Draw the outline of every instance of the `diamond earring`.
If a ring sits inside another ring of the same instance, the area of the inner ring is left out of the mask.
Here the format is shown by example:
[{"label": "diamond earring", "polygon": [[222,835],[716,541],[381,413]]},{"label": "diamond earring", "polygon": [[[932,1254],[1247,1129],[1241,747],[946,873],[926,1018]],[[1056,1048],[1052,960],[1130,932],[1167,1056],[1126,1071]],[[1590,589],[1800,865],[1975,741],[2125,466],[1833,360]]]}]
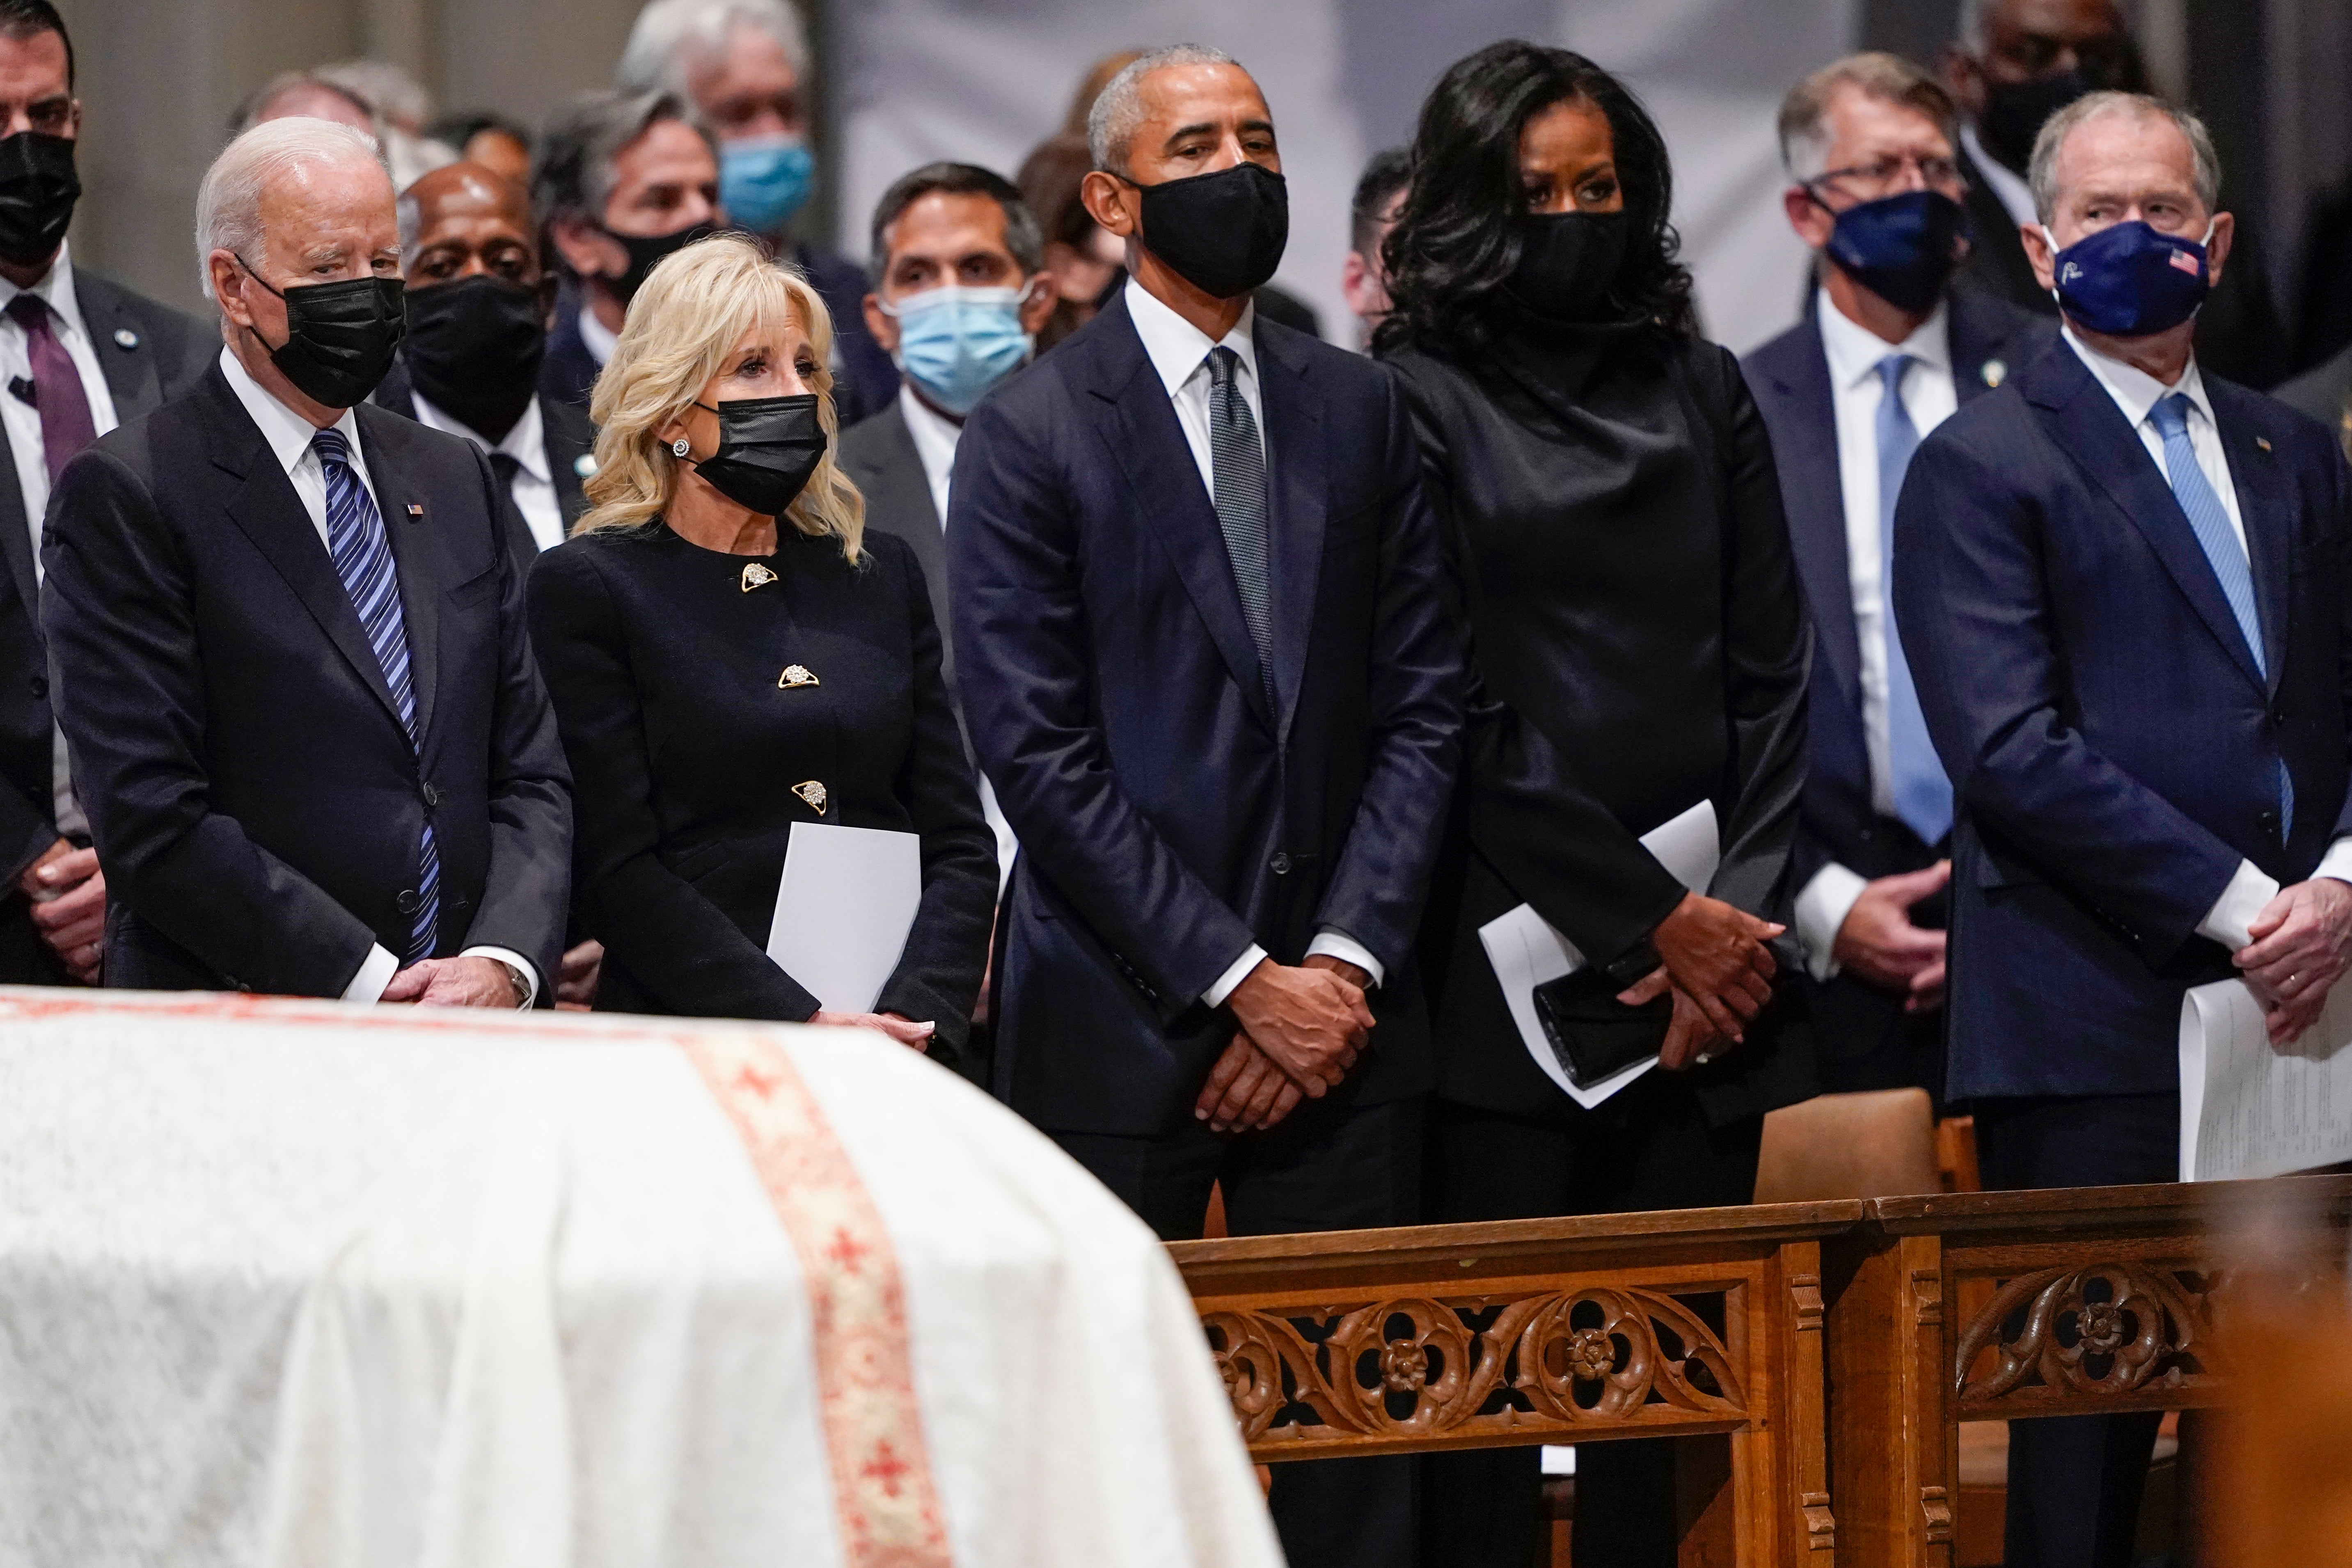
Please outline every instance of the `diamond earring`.
[{"label": "diamond earring", "polygon": [[690,441],[682,436],[671,444],[671,449],[677,458],[683,458],[687,457],[690,449]]}]

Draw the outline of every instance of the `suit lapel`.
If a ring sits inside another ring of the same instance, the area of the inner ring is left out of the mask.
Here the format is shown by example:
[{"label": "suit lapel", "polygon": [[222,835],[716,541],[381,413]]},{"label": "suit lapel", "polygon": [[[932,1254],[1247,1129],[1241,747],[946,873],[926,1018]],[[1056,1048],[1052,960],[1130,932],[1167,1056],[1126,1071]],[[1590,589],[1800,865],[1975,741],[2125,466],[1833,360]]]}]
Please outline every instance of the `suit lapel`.
[{"label": "suit lapel", "polygon": [[917,528],[907,539],[929,583],[944,584],[946,568],[943,531],[927,472],[902,410],[895,399],[880,416],[887,449],[885,462],[873,471],[887,510],[896,514],[929,521],[929,528]]},{"label": "suit lapel", "polygon": [[396,447],[403,431],[394,416],[365,405],[356,411],[362,451],[396,569],[410,657],[416,737],[420,749],[430,730],[436,684],[440,597],[446,588],[436,570],[441,553],[432,548],[436,520],[425,490],[412,477],[418,466],[401,461]]},{"label": "suit lapel", "polygon": [[1769,378],[1769,389],[1780,406],[1770,424],[1785,493],[1804,498],[1807,503],[1790,508],[1787,520],[1801,579],[1814,608],[1825,658],[1850,707],[1860,713],[1860,646],[1853,608],[1852,571],[1836,440],[1836,416],[1829,370],[1817,323],[1803,325],[1800,355],[1785,375],[1776,371]]},{"label": "suit lapel", "polygon": [[2279,688],[2286,658],[2286,627],[2291,584],[2292,527],[2297,505],[2273,445],[2258,445],[2257,437],[2270,441],[2274,434],[2262,426],[2258,405],[2249,409],[2209,379],[2207,383],[2244,528],[2262,634],[2268,689],[2274,695]]},{"label": "suit lapel", "polygon": [[1273,564],[1273,629],[1276,688],[1280,711],[1277,733],[1286,737],[1295,713],[1312,633],[1328,518],[1325,430],[1308,381],[1311,372],[1304,355],[1292,358],[1292,347],[1277,333],[1259,336],[1257,360],[1268,469],[1270,555]]},{"label": "suit lapel", "polygon": [[4,427],[0,427],[0,555],[4,555],[36,639],[39,639],[38,585],[30,526],[22,489],[17,480],[14,452]]},{"label": "suit lapel", "polygon": [[152,411],[162,403],[162,390],[153,351],[122,293],[102,279],[76,268],[73,275],[75,298],[112,401],[118,424],[126,424]]}]

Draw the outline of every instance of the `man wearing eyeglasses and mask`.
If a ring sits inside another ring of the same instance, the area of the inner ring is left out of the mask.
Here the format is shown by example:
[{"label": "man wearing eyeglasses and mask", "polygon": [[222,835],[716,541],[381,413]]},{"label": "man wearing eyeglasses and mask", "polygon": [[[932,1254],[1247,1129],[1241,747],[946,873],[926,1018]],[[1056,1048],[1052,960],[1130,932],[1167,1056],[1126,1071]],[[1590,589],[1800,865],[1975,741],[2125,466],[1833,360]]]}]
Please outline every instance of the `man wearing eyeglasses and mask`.
[{"label": "man wearing eyeglasses and mask", "polygon": [[1951,791],[1928,742],[1887,608],[1888,531],[1909,454],[1927,430],[2025,364],[2054,334],[2041,317],[1953,277],[1966,249],[1950,97],[1923,71],[1893,55],[1867,52],[1832,63],[1790,90],[1779,123],[1790,223],[1818,257],[1816,293],[1807,320],[1750,355],[1743,369],[1770,434],[1792,546],[1817,632],[1809,726],[1810,764],[1792,856],[1796,930],[1807,953],[1823,1089],[1835,1092],[1919,1086],[1941,1097],[1946,882]]},{"label": "man wearing eyeglasses and mask", "polygon": [[95,439],[192,386],[211,360],[208,335],[196,321],[75,266],[64,237],[81,189],[75,163],[82,106],[74,96],[75,58],[62,21],[47,0],[0,0],[0,432],[9,458],[0,479],[0,984],[93,983],[102,965],[107,891],[53,713],[37,610],[40,531],[49,491],[67,461]]},{"label": "man wearing eyeglasses and mask", "polygon": [[596,374],[613,353],[630,298],[660,259],[725,226],[716,146],[679,98],[665,92],[599,92],[582,95],[554,116],[541,135],[531,175],[531,198],[568,277],[541,374],[542,388],[553,398],[586,409]]},{"label": "man wearing eyeglasses and mask", "polygon": [[570,784],[553,720],[527,639],[520,584],[496,478],[478,447],[363,402],[390,366],[404,328],[394,194],[373,137],[337,122],[293,117],[257,125],[222,151],[197,191],[198,254],[225,346],[194,390],[105,437],[65,468],[46,519],[42,610],[59,712],[110,889],[107,984],[491,1008],[551,1001],[570,886]]}]

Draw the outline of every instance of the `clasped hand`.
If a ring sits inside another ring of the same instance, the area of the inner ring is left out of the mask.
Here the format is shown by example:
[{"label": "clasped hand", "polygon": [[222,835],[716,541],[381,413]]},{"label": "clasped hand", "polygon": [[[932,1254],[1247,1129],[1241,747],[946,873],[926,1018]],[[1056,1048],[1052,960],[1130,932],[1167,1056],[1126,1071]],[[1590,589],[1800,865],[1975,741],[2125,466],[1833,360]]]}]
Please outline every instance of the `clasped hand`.
[{"label": "clasped hand", "polygon": [[2318,878],[2282,889],[2248,925],[2252,941],[2233,955],[2233,962],[2264,1011],[2268,1036],[2274,1047],[2291,1044],[2316,1021],[2331,989],[2352,960],[2352,888],[2331,878]]},{"label": "clasped hand", "polygon": [[1643,1005],[1672,991],[1675,1010],[1661,1053],[1661,1066],[1679,1071],[1730,1045],[1743,1044],[1745,1027],[1769,1002],[1777,962],[1765,943],[1783,931],[1786,927],[1760,920],[1727,903],[1694,892],[1687,894],[1651,934],[1661,965],[1618,997],[1628,1005]]},{"label": "clasped hand", "polygon": [[1306,1098],[1320,1098],[1341,1082],[1358,1060],[1376,1023],[1364,995],[1370,976],[1354,965],[1328,955],[1312,954],[1296,969],[1263,960],[1226,999],[1241,1026],[1213,1068],[1196,1101],[1195,1115],[1219,1132],[1269,1130],[1282,1121]]}]

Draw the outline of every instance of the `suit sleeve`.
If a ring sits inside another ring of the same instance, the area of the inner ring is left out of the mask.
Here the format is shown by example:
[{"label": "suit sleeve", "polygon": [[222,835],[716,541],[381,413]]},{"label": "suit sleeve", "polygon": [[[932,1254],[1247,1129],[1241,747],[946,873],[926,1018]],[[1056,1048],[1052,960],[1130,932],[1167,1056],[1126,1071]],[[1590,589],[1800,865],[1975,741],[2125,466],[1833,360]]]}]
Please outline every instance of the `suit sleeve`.
[{"label": "suit sleeve", "polygon": [[1404,964],[1413,946],[1459,762],[1464,676],[1461,646],[1448,626],[1443,603],[1443,556],[1434,513],[1423,491],[1419,454],[1404,404],[1391,378],[1383,377],[1383,471],[1377,605],[1372,625],[1369,693],[1372,718],[1370,761],[1355,816],[1318,911],[1317,924],[1354,939],[1393,973]]},{"label": "suit sleeve", "polygon": [[538,1005],[552,1006],[570,900],[572,825],[571,780],[555,720],[530,643],[521,569],[504,545],[505,510],[512,508],[485,459],[476,452],[500,578],[498,620],[499,673],[490,728],[491,751],[487,782],[490,850],[481,900],[464,946],[500,946],[530,959],[539,969]]},{"label": "suit sleeve", "polygon": [[960,688],[975,751],[1028,861],[1078,912],[1091,931],[1150,988],[1152,1004],[1171,1021],[1187,1011],[1256,941],[1249,926],[1185,865],[1121,790],[1104,735],[1089,711],[1096,681],[1081,574],[1081,541],[1045,437],[1019,426],[994,398],[976,409],[959,445],[948,530]]},{"label": "suit sleeve", "polygon": [[45,524],[42,609],[56,706],[78,770],[77,781],[112,896],[215,972],[256,991],[294,995],[340,996],[375,942],[372,929],[301,874],[252,841],[237,820],[212,809],[205,759],[208,714],[192,561],[139,478],[113,454],[91,448],[63,472]]},{"label": "suit sleeve", "polygon": [[895,551],[912,639],[914,710],[911,742],[897,780],[897,792],[921,838],[922,898],[899,963],[879,994],[875,1010],[936,1023],[932,1055],[962,1053],[986,961],[998,880],[994,837],[984,819],[942,671],[941,642],[925,579],[909,549]]},{"label": "suit sleeve", "polygon": [[1907,471],[1896,507],[1894,588],[1897,626],[1932,740],[1960,801],[1985,837],[2028,858],[2042,876],[2078,896],[2143,942],[2148,959],[2161,963],[2189,940],[2235,874],[2242,856],[2097,751],[2065,717],[2061,652],[2041,565],[2042,504],[2002,470],[1992,440],[1974,445],[1939,431],[1918,448]]},{"label": "suit sleeve", "polygon": [[803,1022],[818,1010],[818,1001],[744,936],[728,915],[663,863],[657,853],[661,835],[654,805],[654,780],[622,616],[593,559],[583,551],[563,548],[539,558],[530,585],[530,629],[573,778],[575,807],[574,877],[581,919],[589,934],[604,942],[610,958],[667,1008],[679,1014]]},{"label": "suit sleeve", "polygon": [[[2334,559],[2339,619],[2338,638],[2339,682],[2348,746],[2352,748],[2352,468],[2339,441],[2331,437],[2325,442],[2325,458],[2329,485],[2327,517],[2333,531],[2330,552],[2317,552],[2320,559]],[[2352,834],[2352,788],[2347,788],[2347,797],[2338,810],[2334,831],[2336,839]]]}]

